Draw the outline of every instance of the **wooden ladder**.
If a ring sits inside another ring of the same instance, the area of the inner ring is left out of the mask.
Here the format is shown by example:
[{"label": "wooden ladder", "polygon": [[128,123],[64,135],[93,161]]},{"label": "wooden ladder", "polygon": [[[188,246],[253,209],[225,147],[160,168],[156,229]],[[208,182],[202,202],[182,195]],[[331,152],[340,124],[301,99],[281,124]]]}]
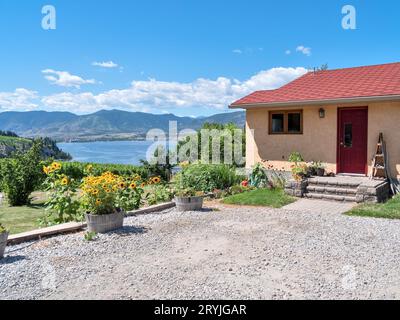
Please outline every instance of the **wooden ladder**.
[{"label": "wooden ladder", "polygon": [[377,145],[376,152],[373,159],[371,176],[369,176],[373,179],[375,178],[382,179],[386,179],[388,178],[388,174],[386,158],[386,148],[385,143],[383,137],[383,133],[379,133],[379,139]]}]

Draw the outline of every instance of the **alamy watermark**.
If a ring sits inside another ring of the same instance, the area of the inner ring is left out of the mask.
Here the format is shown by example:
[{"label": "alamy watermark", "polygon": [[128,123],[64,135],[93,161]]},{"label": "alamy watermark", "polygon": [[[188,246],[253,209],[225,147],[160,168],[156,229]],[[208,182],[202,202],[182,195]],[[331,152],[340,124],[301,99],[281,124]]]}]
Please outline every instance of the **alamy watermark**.
[{"label": "alamy watermark", "polygon": [[214,164],[243,165],[245,163],[244,146],[244,138],[245,130],[237,128],[209,129],[204,128],[197,132],[191,129],[185,129],[178,132],[178,125],[176,121],[170,121],[168,135],[164,130],[158,129],[153,129],[148,132],[146,138],[147,141],[153,141],[152,145],[148,149],[146,155],[146,160],[151,163],[166,164],[177,164],[183,162],[194,162],[199,160],[203,163]]},{"label": "alamy watermark", "polygon": [[346,5],[342,7],[342,14],[344,15],[342,19],[342,28],[346,30],[353,30],[357,29],[357,23],[356,12],[356,8],[352,5]]},{"label": "alamy watermark", "polygon": [[55,30],[57,26],[56,18],[56,8],[52,5],[46,5],[44,6],[43,6],[41,11],[44,16],[43,16],[42,20],[41,25],[44,30]]}]

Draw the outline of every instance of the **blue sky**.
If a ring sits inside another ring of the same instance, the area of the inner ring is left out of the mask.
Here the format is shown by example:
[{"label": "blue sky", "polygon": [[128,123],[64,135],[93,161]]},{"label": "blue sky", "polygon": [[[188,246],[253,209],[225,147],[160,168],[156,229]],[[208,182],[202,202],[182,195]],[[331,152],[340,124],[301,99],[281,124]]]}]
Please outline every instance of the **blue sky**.
[{"label": "blue sky", "polygon": [[[316,1],[273,1],[237,0],[201,1],[179,0],[165,1],[51,0],[47,1],[25,0],[0,0],[0,37],[1,41],[0,60],[0,111],[15,110],[57,110],[86,113],[102,109],[119,109],[196,116],[225,112],[230,102],[254,90],[276,88],[301,75],[306,69],[328,63],[330,68],[337,68],[400,61],[399,21],[400,1]],[[349,3],[356,8],[357,30],[343,30],[341,23],[342,17],[341,8]],[[57,30],[42,30],[42,7],[47,4],[54,5],[57,15]],[[104,62],[114,62],[108,68],[98,65]]]}]

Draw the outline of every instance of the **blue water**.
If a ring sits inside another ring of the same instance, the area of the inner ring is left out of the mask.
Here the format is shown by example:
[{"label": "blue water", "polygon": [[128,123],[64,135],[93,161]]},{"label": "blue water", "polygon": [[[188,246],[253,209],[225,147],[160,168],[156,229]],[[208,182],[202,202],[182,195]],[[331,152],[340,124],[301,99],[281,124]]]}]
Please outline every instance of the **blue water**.
[{"label": "blue water", "polygon": [[70,143],[58,143],[59,148],[68,153],[73,157],[73,161],[85,162],[102,163],[129,164],[136,165],[140,164],[140,159],[146,159],[146,155],[148,148],[155,142],[149,141],[107,141],[105,142],[102,141],[98,142]]}]

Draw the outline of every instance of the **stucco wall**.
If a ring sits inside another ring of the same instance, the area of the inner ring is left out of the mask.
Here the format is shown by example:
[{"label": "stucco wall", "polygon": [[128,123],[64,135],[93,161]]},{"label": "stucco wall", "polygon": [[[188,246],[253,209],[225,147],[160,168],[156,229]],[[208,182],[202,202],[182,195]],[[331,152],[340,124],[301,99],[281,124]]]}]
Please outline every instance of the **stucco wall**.
[{"label": "stucco wall", "polygon": [[[326,112],[325,118],[320,119],[318,111],[321,106],[314,106],[279,108],[268,108],[248,109],[246,113],[247,123],[247,139],[246,158],[247,168],[259,162],[268,161],[267,165],[272,165],[277,169],[290,170],[290,165],[287,160],[291,152],[298,151],[302,154],[306,161],[322,161],[328,164],[327,171],[336,172],[337,145],[337,111],[338,107],[368,106],[368,156],[369,166],[375,151],[379,132],[383,132],[387,144],[391,173],[395,177],[400,175],[400,102],[368,103],[370,104],[333,105],[323,106]],[[303,109],[303,135],[269,135],[269,122],[268,118],[270,110],[289,110],[292,109]]]}]

